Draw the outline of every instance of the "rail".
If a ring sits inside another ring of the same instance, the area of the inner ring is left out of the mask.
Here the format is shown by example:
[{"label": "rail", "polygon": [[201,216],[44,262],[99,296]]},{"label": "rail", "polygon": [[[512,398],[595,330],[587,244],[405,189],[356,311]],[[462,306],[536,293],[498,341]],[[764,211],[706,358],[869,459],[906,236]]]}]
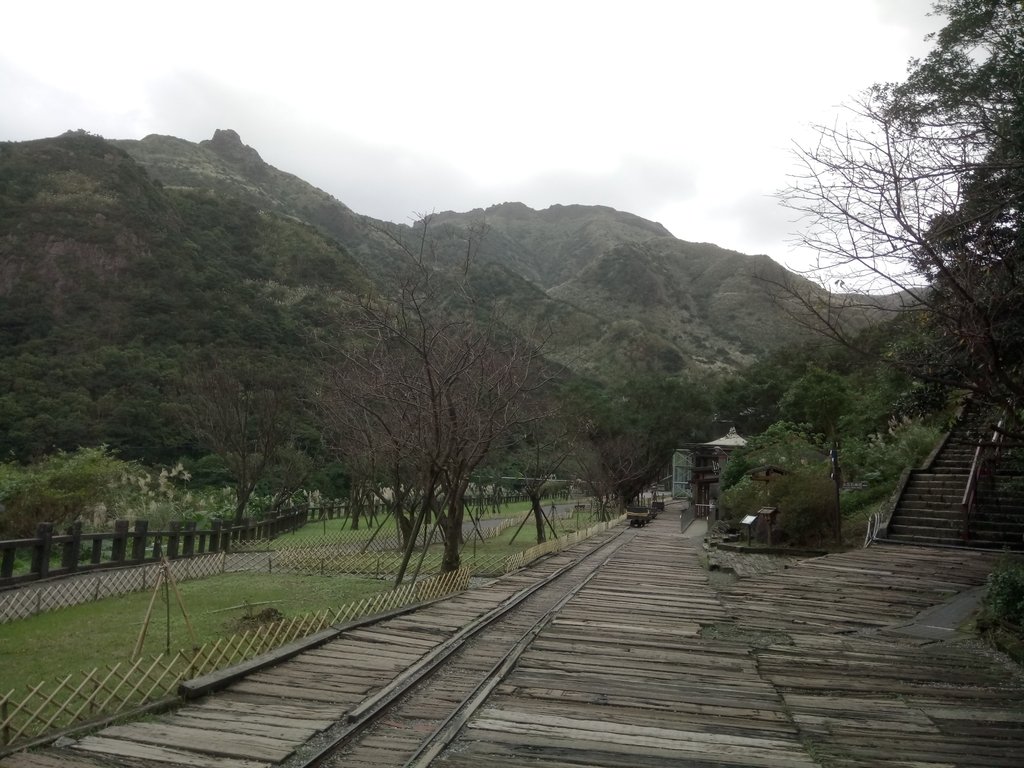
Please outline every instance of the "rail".
[{"label": "rail", "polygon": [[422,683],[466,645],[469,640],[511,613],[533,595],[591,560],[597,561],[583,582],[570,589],[555,606],[522,632],[513,649],[489,670],[469,694],[454,703],[455,709],[441,720],[440,726],[416,746],[414,756],[405,763],[406,768],[425,766],[447,746],[490,691],[502,680],[543,627],[547,625],[561,609],[610,559],[625,542],[622,536],[624,529],[592,549],[579,555],[570,562],[528,586],[467,624],[420,659],[389,684],[368,696],[333,727],[327,730],[309,753],[293,755],[285,764],[289,768],[318,768],[328,763],[333,752],[358,738],[366,728],[411,691]]},{"label": "rail", "polygon": [[977,499],[978,484],[988,458],[986,454],[990,451],[994,454],[993,458],[998,458],[1002,441],[1002,432],[1003,420],[1000,419],[988,443],[981,442],[975,449],[974,455],[961,505],[962,523],[961,538],[966,543],[970,537],[970,524],[975,510]]}]

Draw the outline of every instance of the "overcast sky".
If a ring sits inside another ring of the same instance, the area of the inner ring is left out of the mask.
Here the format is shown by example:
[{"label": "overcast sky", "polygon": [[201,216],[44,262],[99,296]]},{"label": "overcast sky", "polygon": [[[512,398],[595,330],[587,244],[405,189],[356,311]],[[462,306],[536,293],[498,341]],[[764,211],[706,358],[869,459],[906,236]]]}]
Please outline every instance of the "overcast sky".
[{"label": "overcast sky", "polygon": [[786,243],[795,226],[772,196],[793,169],[791,148],[813,122],[831,122],[838,106],[874,82],[903,80],[908,60],[930,50],[923,36],[942,27],[942,19],[928,16],[932,0],[516,0],[512,2],[433,0],[237,2],[179,0],[173,3],[36,0],[5,4],[0,32],[0,141],[40,138],[79,128],[111,138],[141,138],[153,132],[200,142],[219,128],[232,128],[269,163],[319,186],[361,214],[407,223],[416,213],[477,208],[517,200],[539,210],[554,204],[603,204],[660,222],[680,238],[758,253],[798,268],[805,257]]}]

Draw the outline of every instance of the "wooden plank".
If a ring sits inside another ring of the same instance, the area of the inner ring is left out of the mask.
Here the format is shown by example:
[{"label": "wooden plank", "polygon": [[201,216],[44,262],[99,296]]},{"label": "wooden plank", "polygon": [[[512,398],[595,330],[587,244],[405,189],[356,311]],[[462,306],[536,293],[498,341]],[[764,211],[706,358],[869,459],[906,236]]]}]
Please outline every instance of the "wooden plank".
[{"label": "wooden plank", "polygon": [[205,731],[171,725],[160,722],[146,722],[146,723],[112,726],[101,731],[99,735],[107,739],[115,739],[202,753],[219,757],[237,758],[255,761],[278,762],[284,759],[294,751],[295,744],[280,739],[244,734],[233,734],[222,731]]},{"label": "wooden plank", "polygon": [[87,736],[77,742],[73,748],[101,754],[131,758],[154,763],[166,763],[197,768],[269,768],[270,762],[230,758],[223,756],[204,755],[177,749],[99,736]]},{"label": "wooden plank", "polygon": [[0,765],[4,768],[108,768],[107,763],[92,759],[86,755],[77,755],[67,750],[62,750],[58,752],[55,750],[49,753],[37,752],[30,752],[16,753],[0,759]]}]

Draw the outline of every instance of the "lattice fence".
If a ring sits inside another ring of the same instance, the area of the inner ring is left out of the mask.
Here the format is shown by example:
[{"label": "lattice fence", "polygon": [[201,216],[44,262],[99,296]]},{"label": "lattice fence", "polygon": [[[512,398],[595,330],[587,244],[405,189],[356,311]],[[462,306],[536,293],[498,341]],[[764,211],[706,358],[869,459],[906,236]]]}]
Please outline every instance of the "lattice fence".
[{"label": "lattice fence", "polygon": [[173,656],[161,655],[69,675],[59,680],[42,682],[19,695],[13,690],[0,697],[0,745],[12,746],[85,722],[126,712],[176,694],[177,687],[183,681],[240,663],[299,638],[312,634],[335,624],[451,594],[467,588],[470,574],[468,569],[463,568],[342,606],[277,622],[212,642],[192,651],[180,651]]},{"label": "lattice fence", "polygon": [[[69,577],[47,584],[31,584],[0,593],[0,623],[21,619],[40,613],[152,588],[162,567],[159,563],[142,566],[95,572],[85,575]],[[221,574],[225,569],[225,554],[220,553],[169,561],[175,579],[179,582]]]},{"label": "lattice fence", "polygon": [[621,523],[626,518],[622,516],[609,521],[600,523],[585,529],[558,538],[549,540],[543,543],[517,553],[507,558],[505,572],[510,573],[545,555],[561,551],[575,544]]},{"label": "lattice fence", "polygon": [[[511,572],[544,555],[562,550],[622,522],[619,518],[541,544],[508,557],[463,555],[463,567],[458,571],[433,577],[340,607],[288,619],[215,641],[192,651],[180,651],[172,656],[162,655],[69,675],[59,680],[43,682],[18,695],[13,690],[0,697],[0,745],[15,745],[80,723],[129,711],[175,694],[181,681],[228,667],[338,623],[460,591],[467,587],[470,574],[495,576]],[[388,573],[396,569],[399,554],[370,553],[357,557],[323,544],[318,547],[269,552],[219,554],[170,562],[177,581],[214,575],[229,570],[271,570],[293,568],[309,573]],[[159,566],[147,566],[73,578],[53,585],[0,593],[0,620],[10,620],[38,612],[149,588],[155,583]],[[420,568],[424,573],[438,570],[441,554],[429,552]],[[360,563],[364,570],[353,570]]]},{"label": "lattice fence", "polygon": [[[368,530],[362,531],[342,531],[314,537],[263,539],[252,539],[236,543],[233,547],[234,553],[265,553],[271,550],[281,552],[292,550],[318,550],[331,549],[338,553],[371,555],[400,552],[405,548],[397,533],[379,534],[375,536]],[[512,526],[518,525],[520,521],[515,518],[504,518],[497,521],[488,521],[478,529],[467,528],[465,535],[467,539],[478,536],[486,540],[496,537]],[[442,539],[439,531],[435,529],[431,533],[430,543],[441,543]],[[416,545],[421,546],[423,542],[421,536]]]}]

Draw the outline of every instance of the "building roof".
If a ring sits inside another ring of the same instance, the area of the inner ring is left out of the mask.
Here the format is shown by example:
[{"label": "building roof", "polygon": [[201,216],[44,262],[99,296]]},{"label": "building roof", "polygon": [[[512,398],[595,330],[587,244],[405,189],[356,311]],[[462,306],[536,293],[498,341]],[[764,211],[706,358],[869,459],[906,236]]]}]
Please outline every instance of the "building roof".
[{"label": "building roof", "polygon": [[741,447],[747,445],[747,440],[738,434],[735,427],[731,427],[726,435],[713,441],[703,444],[708,446],[725,447]]}]

